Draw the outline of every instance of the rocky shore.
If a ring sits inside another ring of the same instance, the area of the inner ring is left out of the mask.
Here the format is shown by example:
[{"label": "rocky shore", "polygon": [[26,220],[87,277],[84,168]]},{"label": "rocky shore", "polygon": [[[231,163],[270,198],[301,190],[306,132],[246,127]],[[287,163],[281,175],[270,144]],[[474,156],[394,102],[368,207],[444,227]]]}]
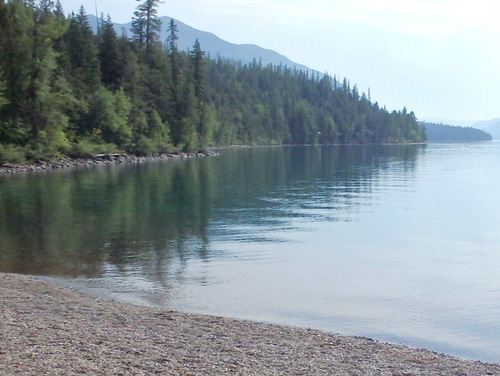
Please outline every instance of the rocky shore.
[{"label": "rocky shore", "polygon": [[179,313],[144,307],[122,304],[97,298],[68,288],[31,277],[11,274],[0,274],[0,375],[174,375],[355,375],[500,375],[500,365],[461,359],[425,350],[383,343],[366,338],[329,334],[314,330],[301,329],[209,316]]},{"label": "rocky shore", "polygon": [[156,160],[173,160],[178,159],[201,158],[218,154],[212,150],[207,152],[189,153],[172,153],[156,154],[145,156],[139,156],[119,153],[113,154],[101,154],[86,158],[79,158],[75,159],[67,158],[60,158],[52,162],[41,161],[31,164],[26,165],[6,163],[0,163],[0,174],[16,173],[21,172],[29,172],[46,171],[56,169],[60,169],[82,167],[87,167],[111,164],[138,163]]}]

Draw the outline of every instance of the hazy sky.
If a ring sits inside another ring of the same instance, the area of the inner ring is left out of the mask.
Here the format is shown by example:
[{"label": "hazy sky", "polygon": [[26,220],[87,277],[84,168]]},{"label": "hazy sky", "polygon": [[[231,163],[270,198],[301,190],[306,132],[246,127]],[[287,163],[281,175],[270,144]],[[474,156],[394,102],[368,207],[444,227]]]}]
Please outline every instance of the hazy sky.
[{"label": "hazy sky", "polygon": [[[250,43],[274,50],[297,62],[319,71],[346,77],[363,92],[370,88],[372,100],[387,106],[388,110],[407,108],[414,111],[419,119],[440,118],[459,120],[488,120],[500,116],[500,0],[292,0],[166,0],[159,8],[160,16],[170,16],[191,26],[214,34],[232,43]],[[130,20],[139,2],[131,0],[97,0],[98,12],[111,15],[114,22],[124,23]],[[66,11],[76,10],[83,4],[88,13],[95,13],[95,0],[61,0]]]}]

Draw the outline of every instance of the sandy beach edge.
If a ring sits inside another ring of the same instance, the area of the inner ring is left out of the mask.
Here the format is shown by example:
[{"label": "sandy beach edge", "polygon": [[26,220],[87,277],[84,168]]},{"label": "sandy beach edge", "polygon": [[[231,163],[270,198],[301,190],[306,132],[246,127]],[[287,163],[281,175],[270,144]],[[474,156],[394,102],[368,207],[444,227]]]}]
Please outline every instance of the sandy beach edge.
[{"label": "sandy beach edge", "polygon": [[295,328],[212,316],[172,312],[154,308],[117,303],[80,292],[67,287],[24,275],[0,273],[0,375],[7,375],[280,375],[500,375],[500,365],[458,358],[426,350],[379,342],[368,338],[330,334],[315,330]]}]

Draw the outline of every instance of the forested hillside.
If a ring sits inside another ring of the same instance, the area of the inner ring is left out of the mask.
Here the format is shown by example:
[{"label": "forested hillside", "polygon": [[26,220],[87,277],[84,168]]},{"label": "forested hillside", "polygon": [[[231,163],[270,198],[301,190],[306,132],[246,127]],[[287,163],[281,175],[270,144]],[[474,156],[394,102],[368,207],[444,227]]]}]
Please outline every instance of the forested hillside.
[{"label": "forested hillside", "polygon": [[429,142],[464,142],[487,141],[491,141],[492,137],[490,134],[478,129],[470,127],[464,127],[441,124],[422,122],[421,124],[426,130]]},{"label": "forested hillside", "polygon": [[118,37],[109,18],[101,20],[97,36],[92,32],[84,9],[67,17],[59,1],[55,6],[49,0],[0,0],[0,162],[48,159],[62,155],[81,156],[120,151],[139,154],[173,151],[199,151],[217,145],[240,144],[288,144],[418,142],[425,140],[425,131],[417,122],[414,114],[406,110],[389,112],[373,103],[345,80],[341,82],[329,76],[317,77],[281,66],[262,66],[256,62],[244,66],[221,60],[214,61],[206,58],[198,41],[194,41],[190,52],[181,52],[177,47],[178,31],[174,21],[170,21],[168,41],[159,40],[158,34],[160,21],[156,12],[158,0],[148,0],[139,5],[132,18],[133,38]]}]

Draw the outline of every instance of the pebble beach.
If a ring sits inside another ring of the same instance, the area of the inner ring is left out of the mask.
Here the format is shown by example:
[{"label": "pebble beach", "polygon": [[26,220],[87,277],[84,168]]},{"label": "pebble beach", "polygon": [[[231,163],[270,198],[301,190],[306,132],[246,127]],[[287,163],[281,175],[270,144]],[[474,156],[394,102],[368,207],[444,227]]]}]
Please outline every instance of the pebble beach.
[{"label": "pebble beach", "polygon": [[476,375],[500,375],[500,365],[458,358],[421,349],[379,342],[368,338],[331,334],[315,330],[296,328],[211,316],[167,311],[155,308],[123,304],[98,298],[61,285],[32,277],[13,274],[0,274],[0,375],[238,375]]}]

